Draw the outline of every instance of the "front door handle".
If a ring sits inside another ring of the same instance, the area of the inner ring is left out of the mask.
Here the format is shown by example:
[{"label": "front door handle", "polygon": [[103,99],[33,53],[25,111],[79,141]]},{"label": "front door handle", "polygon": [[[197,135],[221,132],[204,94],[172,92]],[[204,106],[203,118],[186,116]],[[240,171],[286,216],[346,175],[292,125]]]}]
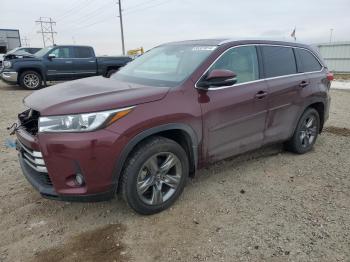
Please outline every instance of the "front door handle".
[{"label": "front door handle", "polygon": [[303,81],[298,85],[303,88],[309,85],[309,82],[308,82],[304,80],[305,81]]},{"label": "front door handle", "polygon": [[64,63],[70,64],[73,62],[71,61],[67,61]]},{"label": "front door handle", "polygon": [[258,92],[257,92],[255,96],[255,98],[260,99],[262,99],[267,96],[268,93],[266,91],[262,91],[262,90]]}]

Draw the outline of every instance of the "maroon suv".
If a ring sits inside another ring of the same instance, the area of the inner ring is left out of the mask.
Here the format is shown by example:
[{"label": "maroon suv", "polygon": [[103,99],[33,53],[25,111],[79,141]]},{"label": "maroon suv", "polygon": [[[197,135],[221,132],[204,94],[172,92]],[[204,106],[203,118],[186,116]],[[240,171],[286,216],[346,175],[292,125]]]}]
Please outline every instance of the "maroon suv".
[{"label": "maroon suv", "polygon": [[289,42],[259,41],[233,41],[217,39],[177,42],[162,45],[152,49],[123,68],[110,79],[95,77],[60,84],[35,92],[23,100],[29,109],[19,115],[20,127],[16,129],[19,159],[24,175],[35,188],[45,197],[62,200],[81,200],[88,201],[112,198],[118,191],[133,209],[142,214],[152,214],[166,209],[178,198],[184,188],[188,176],[192,176],[197,169],[219,160],[273,143],[283,141],[288,150],[301,154],[311,149],[327,118],[330,100],[329,91],[332,75],[318,54],[308,46]]}]

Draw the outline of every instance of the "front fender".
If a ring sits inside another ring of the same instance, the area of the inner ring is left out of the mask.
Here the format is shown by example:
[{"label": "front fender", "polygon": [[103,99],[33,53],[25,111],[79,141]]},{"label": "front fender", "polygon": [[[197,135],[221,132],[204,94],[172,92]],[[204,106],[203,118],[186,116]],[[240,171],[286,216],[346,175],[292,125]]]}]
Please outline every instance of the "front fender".
[{"label": "front fender", "polygon": [[119,180],[124,164],[128,157],[137,144],[146,138],[158,133],[171,130],[180,130],[185,132],[190,138],[191,142],[192,152],[194,160],[195,169],[197,168],[198,162],[198,138],[195,132],[189,125],[181,123],[170,123],[150,128],[136,135],[131,139],[129,141],[124,148],[121,153],[117,161],[113,174],[112,180],[117,190]]},{"label": "front fender", "polygon": [[33,62],[34,61],[20,61],[22,62],[17,62],[13,64],[13,70],[14,70],[20,74],[21,72],[29,70],[35,70],[39,72],[42,75],[43,79],[46,79],[45,67],[41,62],[37,61]]}]

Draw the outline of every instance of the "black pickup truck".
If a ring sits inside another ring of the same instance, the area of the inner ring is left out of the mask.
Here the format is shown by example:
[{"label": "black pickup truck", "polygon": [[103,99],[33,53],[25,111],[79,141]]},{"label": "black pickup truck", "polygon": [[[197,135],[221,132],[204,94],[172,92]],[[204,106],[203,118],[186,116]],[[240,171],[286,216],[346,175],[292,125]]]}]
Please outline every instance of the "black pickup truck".
[{"label": "black pickup truck", "polygon": [[80,46],[60,45],[47,47],[42,49],[33,55],[28,53],[27,55],[3,61],[3,67],[0,71],[2,80],[8,83],[17,84],[27,89],[39,89],[42,85],[46,86],[46,81],[52,81],[69,80],[99,75],[109,77],[120,68],[132,60],[131,58],[126,56],[112,57],[96,57],[93,48],[88,46]]}]

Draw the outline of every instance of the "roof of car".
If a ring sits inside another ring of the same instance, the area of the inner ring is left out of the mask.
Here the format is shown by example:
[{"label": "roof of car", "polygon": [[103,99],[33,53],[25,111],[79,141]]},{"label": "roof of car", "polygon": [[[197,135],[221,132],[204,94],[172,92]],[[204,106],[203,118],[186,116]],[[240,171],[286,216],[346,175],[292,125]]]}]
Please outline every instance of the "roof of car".
[{"label": "roof of car", "polygon": [[223,38],[220,38],[216,39],[207,39],[189,40],[173,42],[167,43],[166,45],[188,44],[191,45],[214,45],[218,46],[237,43],[238,44],[263,44],[278,45],[282,45],[308,48],[310,47],[306,45],[301,43],[284,41],[267,40],[259,39],[233,39]]}]

